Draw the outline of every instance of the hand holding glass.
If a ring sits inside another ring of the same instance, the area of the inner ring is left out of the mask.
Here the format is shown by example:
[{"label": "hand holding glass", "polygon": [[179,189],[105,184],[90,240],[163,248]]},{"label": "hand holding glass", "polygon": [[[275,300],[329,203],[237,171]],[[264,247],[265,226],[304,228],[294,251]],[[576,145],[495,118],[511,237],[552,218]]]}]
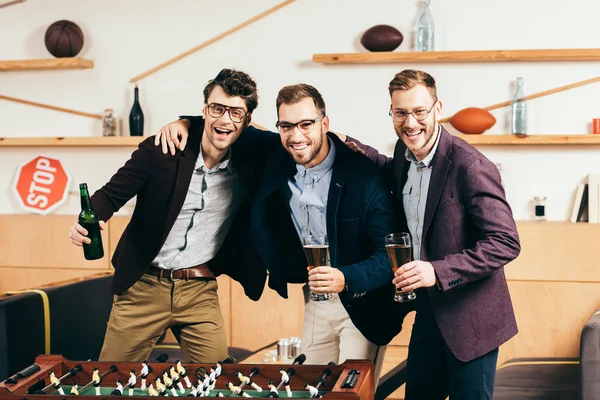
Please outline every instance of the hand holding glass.
[{"label": "hand holding glass", "polygon": [[[308,265],[310,269],[321,266],[326,266],[328,263],[328,240],[326,235],[310,235],[302,238],[304,250]],[[333,298],[332,294],[328,293],[314,293],[311,291],[310,297],[312,301],[324,301]]]},{"label": "hand holding glass", "polygon": [[[392,270],[395,273],[398,268],[412,260],[412,246],[410,234],[405,232],[400,233],[393,233],[385,236],[385,244]],[[413,291],[404,292],[397,287],[393,298],[397,302],[404,302],[414,300],[417,294]]]}]

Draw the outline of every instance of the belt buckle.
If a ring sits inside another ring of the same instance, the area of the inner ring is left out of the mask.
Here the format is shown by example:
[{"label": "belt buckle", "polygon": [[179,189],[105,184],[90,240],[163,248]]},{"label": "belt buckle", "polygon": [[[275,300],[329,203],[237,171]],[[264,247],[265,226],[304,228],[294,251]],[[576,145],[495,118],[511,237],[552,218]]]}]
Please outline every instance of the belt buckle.
[{"label": "belt buckle", "polygon": [[176,278],[175,279],[173,275],[176,270],[175,269],[171,269],[169,273],[169,278],[170,282],[173,282],[181,280],[182,279]]}]

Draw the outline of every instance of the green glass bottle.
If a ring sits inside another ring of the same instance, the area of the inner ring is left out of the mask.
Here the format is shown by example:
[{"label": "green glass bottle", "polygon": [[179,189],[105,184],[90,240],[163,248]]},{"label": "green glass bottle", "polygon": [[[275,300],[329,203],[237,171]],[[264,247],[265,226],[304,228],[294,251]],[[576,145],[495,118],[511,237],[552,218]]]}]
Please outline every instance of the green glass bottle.
[{"label": "green glass bottle", "polygon": [[84,256],[88,260],[94,260],[102,258],[104,254],[102,239],[100,229],[98,216],[96,212],[92,207],[91,202],[86,182],[79,185],[81,202],[81,211],[78,218],[78,221],[81,226],[86,229],[88,233],[87,237],[91,240],[90,244],[83,243]]}]

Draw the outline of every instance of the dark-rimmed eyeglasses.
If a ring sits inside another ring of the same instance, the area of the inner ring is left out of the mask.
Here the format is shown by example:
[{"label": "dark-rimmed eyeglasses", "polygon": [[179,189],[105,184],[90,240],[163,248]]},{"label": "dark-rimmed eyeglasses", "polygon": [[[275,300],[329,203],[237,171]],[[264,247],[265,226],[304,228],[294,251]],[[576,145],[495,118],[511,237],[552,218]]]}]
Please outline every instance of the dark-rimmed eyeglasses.
[{"label": "dark-rimmed eyeglasses", "polygon": [[418,109],[411,112],[408,112],[404,110],[394,110],[390,109],[389,114],[395,122],[403,122],[407,119],[409,115],[412,115],[417,121],[421,121],[425,120],[433,109],[438,100],[436,98],[434,102],[428,110],[424,108]]},{"label": "dark-rimmed eyeglasses", "polygon": [[303,134],[303,135],[307,135],[311,133],[314,127],[315,123],[323,119],[326,115],[321,115],[313,119],[306,119],[295,123],[285,122],[278,121],[275,125],[281,135],[287,136],[292,135],[295,128],[298,128],[299,132]]},{"label": "dark-rimmed eyeglasses", "polygon": [[243,108],[239,107],[233,107],[224,105],[217,103],[212,103],[208,105],[208,113],[211,117],[216,118],[220,118],[227,111],[231,120],[236,123],[240,123],[244,121],[248,113]]}]

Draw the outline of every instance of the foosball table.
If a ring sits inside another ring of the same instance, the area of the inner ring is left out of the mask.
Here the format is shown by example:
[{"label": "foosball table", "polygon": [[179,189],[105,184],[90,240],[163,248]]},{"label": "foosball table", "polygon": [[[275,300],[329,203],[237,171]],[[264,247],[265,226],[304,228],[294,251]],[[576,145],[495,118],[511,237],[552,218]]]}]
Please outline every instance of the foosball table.
[{"label": "foosball table", "polygon": [[0,383],[0,400],[54,400],[77,396],[85,400],[103,400],[113,396],[133,396],[140,397],[163,396],[186,397],[323,398],[332,400],[353,399],[374,399],[373,363],[362,360],[350,360],[338,365],[229,364],[220,362],[213,365],[206,364],[172,363],[85,362],[70,361],[59,355],[39,355],[31,366]]}]

